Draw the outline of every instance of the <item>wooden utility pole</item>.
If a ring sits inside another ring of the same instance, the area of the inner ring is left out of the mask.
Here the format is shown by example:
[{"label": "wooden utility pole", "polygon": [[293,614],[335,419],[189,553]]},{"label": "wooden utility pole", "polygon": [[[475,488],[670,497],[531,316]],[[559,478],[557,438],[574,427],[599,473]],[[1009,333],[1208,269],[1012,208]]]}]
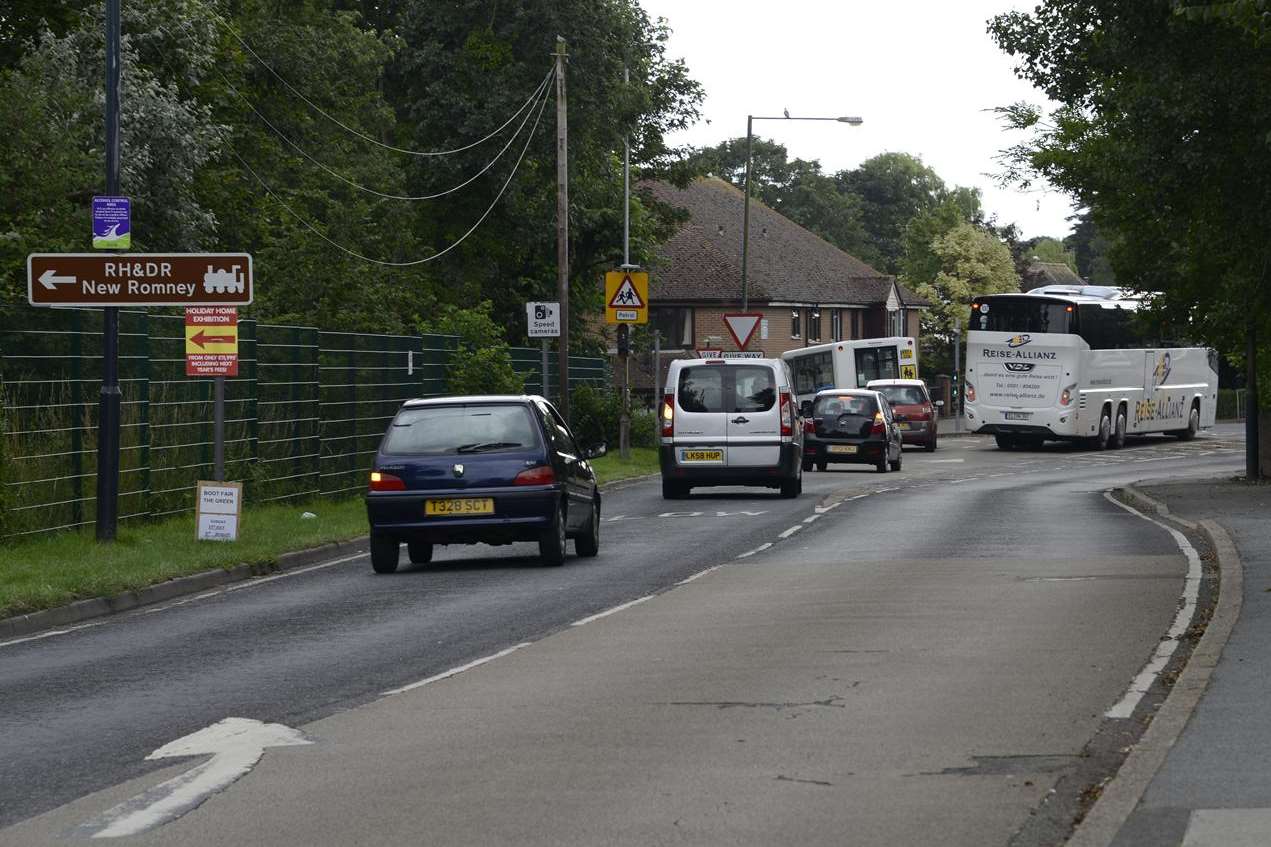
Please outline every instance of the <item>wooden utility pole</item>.
[{"label": "wooden utility pole", "polygon": [[567,422],[570,418],[569,341],[570,285],[569,278],[568,229],[568,175],[567,112],[565,69],[566,61],[566,43],[563,37],[558,36],[556,54],[556,113],[557,135],[557,252],[558,262],[557,297],[561,314],[561,333],[558,340],[558,380],[560,396],[558,408]]}]

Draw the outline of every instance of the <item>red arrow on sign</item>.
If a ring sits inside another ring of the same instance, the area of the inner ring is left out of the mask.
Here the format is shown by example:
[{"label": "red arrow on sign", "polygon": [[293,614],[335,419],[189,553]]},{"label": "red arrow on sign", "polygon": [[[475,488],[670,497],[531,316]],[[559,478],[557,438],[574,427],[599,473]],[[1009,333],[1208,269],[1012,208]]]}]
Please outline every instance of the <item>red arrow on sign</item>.
[{"label": "red arrow on sign", "polygon": [[739,350],[744,351],[759,325],[763,317],[762,313],[730,313],[722,316],[725,323]]},{"label": "red arrow on sign", "polygon": [[209,343],[234,343],[237,337],[234,335],[207,335],[201,330],[189,338],[190,341],[201,347],[205,347]]}]

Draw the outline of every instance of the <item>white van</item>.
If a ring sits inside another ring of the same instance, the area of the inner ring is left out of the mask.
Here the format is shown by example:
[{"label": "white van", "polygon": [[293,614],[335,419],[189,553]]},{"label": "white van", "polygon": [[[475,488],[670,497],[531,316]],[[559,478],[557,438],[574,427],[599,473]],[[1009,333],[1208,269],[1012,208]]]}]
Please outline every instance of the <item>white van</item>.
[{"label": "white van", "polygon": [[682,499],[694,486],[751,485],[779,488],[783,497],[798,497],[802,487],[802,428],[796,411],[790,368],[780,359],[684,359],[671,362],[659,415],[661,431],[660,462],[664,499]]}]

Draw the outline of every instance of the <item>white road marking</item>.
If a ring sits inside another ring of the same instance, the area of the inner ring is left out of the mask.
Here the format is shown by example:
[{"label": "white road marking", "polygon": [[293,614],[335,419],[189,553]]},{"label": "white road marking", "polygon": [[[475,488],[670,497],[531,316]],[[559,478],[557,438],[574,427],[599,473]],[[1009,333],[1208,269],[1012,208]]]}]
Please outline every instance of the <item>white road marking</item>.
[{"label": "white road marking", "polygon": [[967,460],[960,458],[954,458],[952,459],[932,459],[928,460],[928,463],[963,463]]},{"label": "white road marking", "polygon": [[196,808],[210,796],[224,789],[251,770],[268,747],[307,745],[313,743],[297,730],[275,723],[267,724],[256,720],[231,717],[161,747],[147,756],[147,760],[204,755],[212,755],[209,760],[143,793],[108,810],[79,828],[79,833],[96,838],[110,838],[136,835],[173,820]]},{"label": "white road marking", "polygon": [[815,507],[815,512],[822,514],[839,507],[843,501],[841,500],[830,503],[824,506],[819,506]]},{"label": "white road marking", "polygon": [[[694,574],[686,578],[675,583],[677,586],[686,585],[701,578],[710,573],[719,569],[723,565],[716,565]],[[751,555],[756,551],[751,551],[750,553],[742,555]]]},{"label": "white road marking", "polygon": [[963,478],[948,480],[948,484],[952,485],[972,481],[979,479],[979,477],[970,477],[966,478]]},{"label": "white road marking", "polygon": [[[256,587],[281,579],[292,577],[366,557],[366,552],[314,565],[287,571],[267,577],[249,579],[210,591],[204,592],[161,605],[135,610],[143,614],[151,614],[164,611],[201,600],[240,590]],[[0,648],[37,640],[69,634],[89,628],[100,626],[117,619],[119,615],[107,615],[102,619],[82,624],[0,642]]]},{"label": "white road marking", "polygon": [[781,539],[787,539],[794,534],[802,529],[803,525],[795,525],[780,533],[778,537]]},{"label": "white road marking", "polygon": [[673,518],[696,517],[700,517],[704,513],[697,511],[691,512],[667,512],[657,515],[658,518]]},{"label": "white road marking", "polygon": [[655,595],[650,594],[619,605],[571,623],[571,627],[579,627],[625,610],[652,599]]},{"label": "white road marking", "polygon": [[[457,675],[508,655],[522,648],[529,646],[531,642],[522,642],[490,655],[472,661],[419,681],[397,688],[382,692],[380,696],[385,697],[410,691]],[[580,622],[573,625],[580,625]]]},{"label": "white road marking", "polygon": [[900,490],[900,487],[890,487],[888,488],[878,489],[873,493],[877,494],[886,493]]},{"label": "white road marking", "polygon": [[1202,569],[1199,555],[1183,533],[1117,500],[1105,491],[1104,497],[1121,508],[1167,531],[1172,537],[1188,561],[1188,571],[1185,579],[1181,605],[1170,628],[1143,670],[1133,679],[1128,690],[1122,699],[1104,714],[1110,718],[1128,718],[1164,668],[1178,647],[1179,639],[1190,627],[1196,608]]},{"label": "white road marking", "polygon": [[814,514],[802,520],[804,524],[810,524],[819,519],[823,515],[819,514]]},{"label": "white road marking", "polygon": [[735,557],[739,559],[748,557],[764,551],[774,546],[771,542],[767,542],[754,549],[741,554]]},{"label": "white road marking", "polygon": [[861,499],[869,496],[869,493],[860,494],[850,497],[846,498],[847,500],[852,501]]}]

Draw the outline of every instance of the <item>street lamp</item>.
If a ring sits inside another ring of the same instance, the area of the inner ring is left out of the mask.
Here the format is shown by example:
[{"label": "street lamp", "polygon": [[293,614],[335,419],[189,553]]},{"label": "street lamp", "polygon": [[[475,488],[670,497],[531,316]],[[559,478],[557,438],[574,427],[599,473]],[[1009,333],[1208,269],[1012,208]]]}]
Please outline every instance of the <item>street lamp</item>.
[{"label": "street lamp", "polygon": [[858,126],[864,122],[860,116],[820,117],[792,117],[787,113],[782,116],[760,116],[748,115],[747,122],[746,153],[746,165],[744,187],[743,239],[741,269],[741,311],[746,312],[748,308],[748,281],[747,277],[748,263],[749,216],[753,126],[755,120],[770,120],[833,121]]}]

